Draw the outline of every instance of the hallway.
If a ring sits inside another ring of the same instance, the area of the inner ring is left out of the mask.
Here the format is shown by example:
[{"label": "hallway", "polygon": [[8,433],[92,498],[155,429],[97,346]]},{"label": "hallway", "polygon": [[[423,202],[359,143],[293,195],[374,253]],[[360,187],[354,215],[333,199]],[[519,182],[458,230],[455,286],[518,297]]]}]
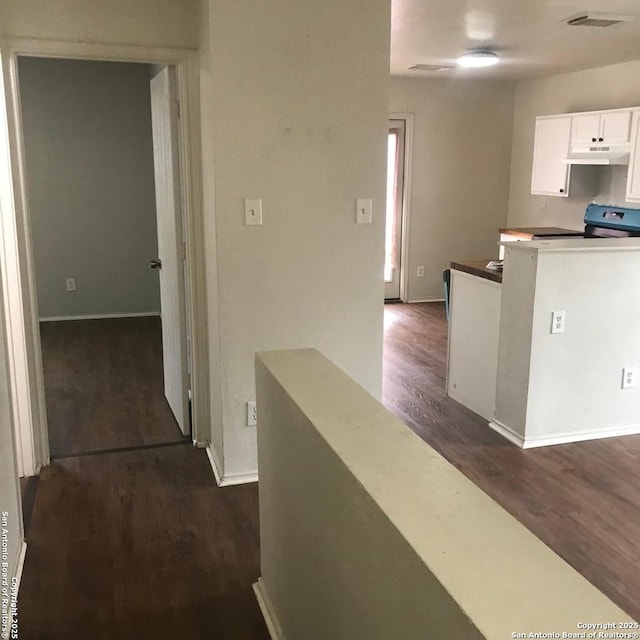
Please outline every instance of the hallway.
[{"label": "hallway", "polygon": [[43,470],[27,540],[28,548],[19,598],[20,640],[111,640],[118,638],[153,640],[218,638],[222,640],[269,640],[252,588],[259,574],[259,550],[257,484],[218,489],[205,453],[187,444],[58,460]]},{"label": "hallway", "polygon": [[163,393],[161,325],[159,317],[131,318],[41,323],[41,333],[52,464],[42,470],[38,481],[22,482],[28,548],[19,597],[19,638],[29,640],[140,638],[144,639],[205,638],[269,640],[251,585],[259,575],[258,485],[219,489],[216,484],[205,452],[192,446],[190,437],[183,437]]}]

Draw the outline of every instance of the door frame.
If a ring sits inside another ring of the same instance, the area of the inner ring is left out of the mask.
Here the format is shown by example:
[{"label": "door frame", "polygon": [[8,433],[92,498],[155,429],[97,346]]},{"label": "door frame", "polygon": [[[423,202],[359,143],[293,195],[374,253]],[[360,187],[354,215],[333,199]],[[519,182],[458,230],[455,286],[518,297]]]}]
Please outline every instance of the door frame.
[{"label": "door frame", "polygon": [[409,263],[410,212],[412,173],[413,141],[414,114],[406,112],[390,112],[388,120],[403,120],[405,124],[404,165],[404,175],[402,201],[402,209],[400,269],[400,298],[403,303],[409,302],[409,275],[408,271]]},{"label": "door frame", "polygon": [[208,345],[207,331],[202,188],[202,169],[200,149],[199,70],[197,50],[26,39],[1,39],[0,43],[7,119],[10,173],[0,176],[1,233],[4,250],[0,261],[5,287],[7,322],[7,342],[16,428],[16,443],[20,476],[36,475],[50,460],[34,261],[32,247],[19,88],[18,57],[39,57],[171,65],[175,66],[181,112],[179,117],[181,193],[183,212],[187,270],[185,290],[189,321],[187,327],[190,340],[192,423],[192,440],[197,444],[199,427],[205,429],[209,422]]}]

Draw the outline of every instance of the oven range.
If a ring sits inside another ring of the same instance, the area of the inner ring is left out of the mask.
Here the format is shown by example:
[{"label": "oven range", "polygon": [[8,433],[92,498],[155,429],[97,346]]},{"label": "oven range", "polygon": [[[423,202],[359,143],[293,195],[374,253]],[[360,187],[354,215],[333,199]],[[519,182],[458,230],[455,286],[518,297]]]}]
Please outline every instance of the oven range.
[{"label": "oven range", "polygon": [[[500,229],[500,242],[580,238],[601,238],[640,237],[640,209],[634,209],[618,207],[611,205],[589,204],[586,209],[584,218],[585,228],[581,230],[575,230],[553,227],[508,228]],[[500,260],[504,259],[504,246],[500,246]]]}]

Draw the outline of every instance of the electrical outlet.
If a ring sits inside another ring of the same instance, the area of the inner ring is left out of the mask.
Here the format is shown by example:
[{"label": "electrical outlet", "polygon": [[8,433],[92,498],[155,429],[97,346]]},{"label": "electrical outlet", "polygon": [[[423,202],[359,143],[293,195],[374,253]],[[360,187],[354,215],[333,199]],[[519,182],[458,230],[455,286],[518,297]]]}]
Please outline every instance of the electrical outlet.
[{"label": "electrical outlet", "polygon": [[77,290],[76,282],[75,278],[67,278],[66,281],[66,290],[69,292],[73,292]]},{"label": "electrical outlet", "polygon": [[424,277],[424,266],[418,266],[417,269],[417,277]]},{"label": "electrical outlet", "polygon": [[626,367],[621,371],[623,372],[622,379],[622,389],[626,389],[636,387],[637,367]]},{"label": "electrical outlet", "polygon": [[246,426],[257,426],[257,410],[255,401],[250,401],[246,403]]},{"label": "electrical outlet", "polygon": [[565,329],[565,311],[553,311],[552,316],[551,333],[553,334],[564,333]]}]

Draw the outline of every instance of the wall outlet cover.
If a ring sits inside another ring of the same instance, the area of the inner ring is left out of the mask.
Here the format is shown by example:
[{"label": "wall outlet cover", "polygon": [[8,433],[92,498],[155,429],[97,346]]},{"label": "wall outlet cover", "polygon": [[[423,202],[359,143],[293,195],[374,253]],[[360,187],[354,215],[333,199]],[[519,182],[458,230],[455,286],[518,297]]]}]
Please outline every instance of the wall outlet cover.
[{"label": "wall outlet cover", "polygon": [[257,426],[257,410],[255,401],[250,401],[246,403],[246,426]]},{"label": "wall outlet cover", "polygon": [[551,333],[553,334],[564,333],[565,329],[565,311],[553,311],[552,316]]},{"label": "wall outlet cover", "polygon": [[637,372],[637,367],[623,367],[622,385],[622,389],[632,388],[636,386]]}]

